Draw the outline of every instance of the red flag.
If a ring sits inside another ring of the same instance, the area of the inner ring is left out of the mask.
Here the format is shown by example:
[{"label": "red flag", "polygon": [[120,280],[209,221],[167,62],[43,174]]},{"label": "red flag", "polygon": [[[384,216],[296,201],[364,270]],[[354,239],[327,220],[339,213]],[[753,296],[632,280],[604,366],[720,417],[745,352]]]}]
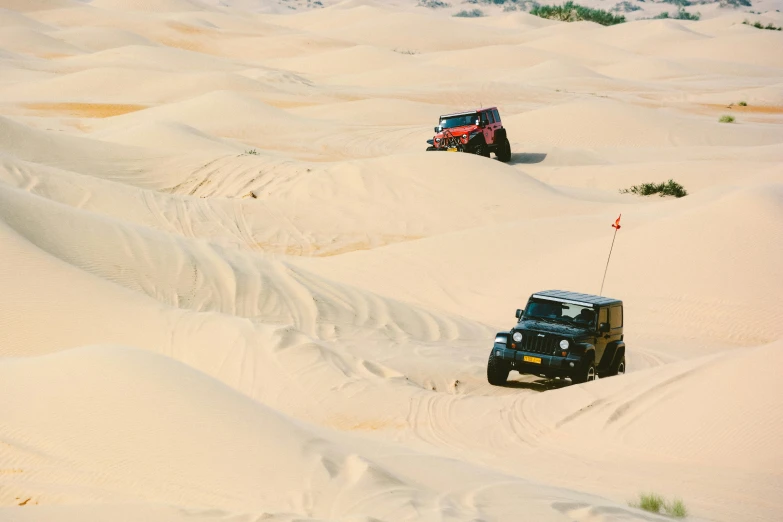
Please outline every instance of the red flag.
[{"label": "red flag", "polygon": [[614,224],[612,224],[612,227],[618,230],[621,228],[620,224],[621,214],[620,214]]}]

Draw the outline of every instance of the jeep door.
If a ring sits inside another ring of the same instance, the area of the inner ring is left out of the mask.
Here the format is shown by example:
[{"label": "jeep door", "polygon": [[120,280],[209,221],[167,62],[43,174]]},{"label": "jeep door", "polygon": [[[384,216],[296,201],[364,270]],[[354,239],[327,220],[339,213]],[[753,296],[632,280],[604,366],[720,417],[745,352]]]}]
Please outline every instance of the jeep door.
[{"label": "jeep door", "polygon": [[[615,349],[606,351],[607,347],[613,343],[622,339],[623,327],[623,309],[622,305],[613,305],[607,308],[605,307],[599,311],[599,331],[597,335],[595,346],[596,350],[596,364],[603,362],[604,366],[612,361],[602,361],[603,354],[607,352],[609,357],[614,357]],[[604,332],[600,332],[600,325],[608,323],[609,330]]]},{"label": "jeep door", "polygon": [[607,339],[607,345],[621,340],[623,335],[623,305],[612,305],[609,309],[609,317],[610,329],[609,336]]},{"label": "jeep door", "polygon": [[503,128],[501,120],[497,109],[492,109],[487,111],[488,115],[489,125],[491,128],[491,137],[492,141],[491,144],[497,144],[497,132]]},{"label": "jeep door", "polygon": [[596,324],[596,338],[594,343],[595,351],[595,360],[596,364],[599,364],[605,351],[610,334],[610,332],[601,332],[601,324],[609,324],[609,307],[601,307],[598,312],[598,320]]},{"label": "jeep door", "polygon": [[493,124],[494,120],[491,111],[482,111],[479,113],[481,121],[486,144],[490,145],[494,143],[494,128]]}]

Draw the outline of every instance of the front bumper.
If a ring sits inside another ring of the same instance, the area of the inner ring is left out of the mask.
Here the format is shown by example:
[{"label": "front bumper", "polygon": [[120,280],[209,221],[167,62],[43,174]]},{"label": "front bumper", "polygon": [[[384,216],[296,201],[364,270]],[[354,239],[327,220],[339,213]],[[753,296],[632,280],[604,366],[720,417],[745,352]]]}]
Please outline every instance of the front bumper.
[{"label": "front bumper", "polygon": [[[550,355],[511,349],[501,344],[496,343],[493,347],[493,352],[495,357],[509,364],[511,370],[515,370],[522,374],[542,375],[549,377],[568,377],[577,371],[582,364],[581,355],[569,352],[565,357],[558,355]],[[525,356],[540,359],[540,364],[524,361]]]}]

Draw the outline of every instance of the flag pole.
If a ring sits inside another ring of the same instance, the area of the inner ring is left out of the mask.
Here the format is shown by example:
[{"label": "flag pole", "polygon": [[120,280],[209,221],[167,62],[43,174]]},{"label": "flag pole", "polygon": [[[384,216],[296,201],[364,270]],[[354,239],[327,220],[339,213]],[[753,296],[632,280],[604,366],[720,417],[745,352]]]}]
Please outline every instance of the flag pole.
[{"label": "flag pole", "polygon": [[603,295],[602,294],[605,281],[612,252],[614,243],[615,241],[617,232],[620,228],[620,223],[621,214],[612,226],[615,230],[613,235],[613,239],[611,244],[609,253],[601,285],[601,287],[599,292],[599,296]]}]

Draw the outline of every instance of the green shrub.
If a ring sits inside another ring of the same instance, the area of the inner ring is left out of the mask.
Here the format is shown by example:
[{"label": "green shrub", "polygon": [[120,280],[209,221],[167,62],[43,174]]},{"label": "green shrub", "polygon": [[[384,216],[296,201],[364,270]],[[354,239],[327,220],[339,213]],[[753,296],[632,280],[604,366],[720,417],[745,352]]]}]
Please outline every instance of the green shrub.
[{"label": "green shrub", "polygon": [[731,123],[735,122],[735,118],[733,116],[729,115],[722,115],[719,119],[720,124],[721,123]]},{"label": "green shrub", "polygon": [[766,27],[759,21],[752,23],[747,20],[743,20],[743,24],[751,26],[759,29],[774,30],[779,31],[783,30],[783,27],[778,27],[769,22]]},{"label": "green shrub", "polygon": [[474,9],[470,11],[463,10],[453,15],[455,17],[465,17],[467,18],[480,17],[484,16],[484,12],[479,9]]},{"label": "green shrub", "polygon": [[700,19],[700,13],[691,14],[681,7],[677,10],[677,14],[672,18],[683,20],[691,20],[696,21]]},{"label": "green shrub", "polygon": [[[681,185],[671,179],[664,183],[644,183],[639,185],[635,185],[629,188],[620,190],[620,193],[626,194],[630,193],[643,196],[658,194],[662,197],[667,196],[673,196],[677,198],[683,197],[688,194],[682,185]],[[639,498],[642,500],[649,495],[643,495]]]},{"label": "green shrub", "polygon": [[568,1],[561,5],[543,5],[534,7],[529,13],[544,18],[568,22],[583,21],[590,21],[607,26],[622,23],[626,21],[624,15],[615,15],[607,11],[599,9],[595,9],[579,5],[571,1]]},{"label": "green shrub", "polygon": [[612,8],[612,11],[617,12],[631,12],[641,10],[641,7],[635,4],[634,4],[627,0],[618,3]]},{"label": "green shrub", "polygon": [[449,3],[438,0],[419,0],[418,6],[436,9],[437,8],[443,8],[450,7]]},{"label": "green shrub", "polygon": [[639,501],[639,508],[653,513],[659,513],[661,509],[664,505],[664,501],[663,497],[657,494],[653,493],[646,494],[641,494]]},{"label": "green shrub", "polygon": [[744,106],[743,107],[747,106],[747,102],[743,101],[741,101],[737,104],[740,106]]},{"label": "green shrub", "polygon": [[667,502],[661,495],[654,493],[644,493],[639,496],[639,501],[628,503],[632,506],[650,512],[658,514],[663,510],[668,515],[672,517],[681,518],[686,517],[688,513],[683,501],[675,498],[671,503]]},{"label": "green shrub", "polygon": [[691,14],[681,7],[680,7],[676,13],[672,14],[667,12],[663,12],[655,16],[651,19],[668,19],[693,20],[695,21],[700,19],[700,13]]},{"label": "green shrub", "polygon": [[670,503],[667,502],[664,506],[665,512],[670,516],[678,518],[682,518],[686,517],[688,513],[683,501],[680,499],[674,499],[674,501]]}]

